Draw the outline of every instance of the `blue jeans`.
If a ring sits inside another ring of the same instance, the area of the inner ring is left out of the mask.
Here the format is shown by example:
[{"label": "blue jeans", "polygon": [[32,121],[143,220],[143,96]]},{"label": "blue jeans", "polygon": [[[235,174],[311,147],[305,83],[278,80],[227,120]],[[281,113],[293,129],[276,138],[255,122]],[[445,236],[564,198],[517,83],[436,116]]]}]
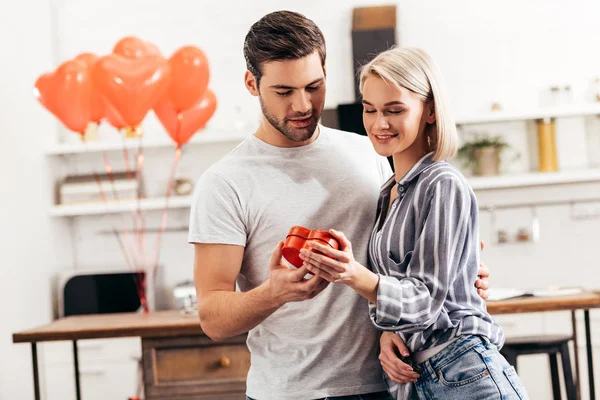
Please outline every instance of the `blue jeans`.
[{"label": "blue jeans", "polygon": [[[392,400],[388,392],[376,392],[378,393],[373,393],[357,395],[346,396],[334,397],[328,397],[314,400]],[[247,400],[255,400],[249,397],[246,397]]]},{"label": "blue jeans", "polygon": [[414,384],[399,385],[392,382],[386,377],[391,392],[395,398],[405,400],[412,399],[475,400],[485,399],[490,400],[522,400],[529,399],[523,384],[514,369],[499,352],[497,348],[486,338],[478,336],[467,335],[461,337],[430,359],[413,367],[422,377]]}]

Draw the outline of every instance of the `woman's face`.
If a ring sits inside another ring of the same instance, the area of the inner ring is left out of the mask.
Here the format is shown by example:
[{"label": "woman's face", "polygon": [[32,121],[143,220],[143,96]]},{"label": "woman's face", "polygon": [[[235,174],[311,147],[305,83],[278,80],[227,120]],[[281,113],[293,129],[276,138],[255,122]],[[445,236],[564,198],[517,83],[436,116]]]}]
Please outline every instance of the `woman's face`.
[{"label": "woman's face", "polygon": [[370,75],[364,80],[363,91],[363,123],[376,152],[380,155],[386,157],[407,151],[413,151],[424,154],[427,150],[427,139],[423,133],[427,123],[435,122],[435,115],[432,108],[432,102],[423,103],[415,93],[403,88],[399,88],[375,75]]}]

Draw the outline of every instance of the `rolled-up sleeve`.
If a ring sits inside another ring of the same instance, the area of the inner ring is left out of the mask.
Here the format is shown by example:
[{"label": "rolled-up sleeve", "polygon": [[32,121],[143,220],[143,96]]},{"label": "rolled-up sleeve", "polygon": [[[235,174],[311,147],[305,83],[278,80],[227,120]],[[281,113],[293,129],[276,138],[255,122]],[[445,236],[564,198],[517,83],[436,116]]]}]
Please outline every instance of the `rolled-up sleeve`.
[{"label": "rolled-up sleeve", "polygon": [[378,329],[408,333],[418,332],[426,329],[436,322],[443,310],[443,306],[447,296],[453,275],[452,271],[458,264],[462,253],[461,249],[465,248],[467,242],[478,238],[469,238],[471,231],[468,227],[472,202],[469,190],[454,177],[444,177],[433,183],[426,194],[419,213],[422,217],[422,229],[417,238],[416,244],[405,272],[392,273],[388,275],[381,275],[377,291],[377,304],[369,303],[369,311],[372,322]]}]

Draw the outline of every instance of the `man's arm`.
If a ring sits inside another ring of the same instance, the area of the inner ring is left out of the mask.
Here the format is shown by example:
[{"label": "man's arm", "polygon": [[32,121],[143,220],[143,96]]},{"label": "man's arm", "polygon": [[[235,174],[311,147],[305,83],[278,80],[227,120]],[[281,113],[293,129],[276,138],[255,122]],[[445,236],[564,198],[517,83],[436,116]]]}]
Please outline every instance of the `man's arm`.
[{"label": "man's arm", "polygon": [[198,301],[198,309],[201,326],[205,334],[215,341],[242,334],[255,327],[284,304],[291,301],[300,301],[312,298],[327,286],[327,282],[316,276],[306,281],[303,277],[308,272],[306,268],[293,270],[281,265],[281,241],[272,252],[269,264],[270,276],[263,284],[247,292],[235,292],[235,281],[240,271],[245,247],[234,245],[210,244],[195,243],[195,256],[194,275]]}]

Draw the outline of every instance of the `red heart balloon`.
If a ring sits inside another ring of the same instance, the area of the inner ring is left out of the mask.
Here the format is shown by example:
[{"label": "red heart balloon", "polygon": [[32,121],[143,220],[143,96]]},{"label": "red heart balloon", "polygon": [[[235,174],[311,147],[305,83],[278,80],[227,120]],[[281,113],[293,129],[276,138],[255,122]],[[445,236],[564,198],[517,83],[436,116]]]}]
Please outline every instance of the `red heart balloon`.
[{"label": "red heart balloon", "polygon": [[188,142],[195,133],[205,126],[216,110],[217,104],[216,96],[209,88],[202,99],[197,103],[186,110],[178,112],[168,101],[164,100],[153,110],[163,126],[167,131],[170,137],[180,146]]},{"label": "red heart balloon", "polygon": [[71,60],[63,63],[54,72],[45,74],[39,77],[35,83],[35,94],[40,103],[53,114],[68,128],[73,131],[83,135],[90,120],[90,114],[92,87],[92,81],[86,64],[80,61]]},{"label": "red heart balloon", "polygon": [[[90,118],[92,122],[100,123],[101,119],[105,117],[105,102],[100,92],[92,80],[91,108],[90,110],[91,116]],[[90,53],[81,53],[74,59],[83,62],[88,66],[88,70],[90,71],[90,77],[93,73],[93,70],[98,59],[97,55]]]},{"label": "red heart balloon", "polygon": [[202,97],[208,87],[209,79],[209,68],[208,61],[204,52],[195,46],[185,46],[176,51],[170,58],[169,62],[171,70],[171,82],[169,87],[168,96],[174,108],[178,111],[186,110],[198,102]]},{"label": "red heart balloon", "polygon": [[167,91],[169,84],[169,66],[167,61],[160,56],[149,56],[137,59],[128,59],[118,55],[113,54],[99,58],[94,71],[94,82],[99,88],[102,94],[126,124],[130,127],[137,127],[143,120],[148,111],[155,106]]},{"label": "red heart balloon", "polygon": [[128,126],[125,123],[120,115],[108,101],[104,97],[103,99],[105,107],[105,118],[108,123],[118,130],[120,130]]},{"label": "red heart balloon", "polygon": [[121,55],[121,56],[132,59],[137,59],[152,55],[157,55],[161,56],[160,50],[153,44],[134,36],[127,36],[118,41],[113,49],[113,54]]}]

